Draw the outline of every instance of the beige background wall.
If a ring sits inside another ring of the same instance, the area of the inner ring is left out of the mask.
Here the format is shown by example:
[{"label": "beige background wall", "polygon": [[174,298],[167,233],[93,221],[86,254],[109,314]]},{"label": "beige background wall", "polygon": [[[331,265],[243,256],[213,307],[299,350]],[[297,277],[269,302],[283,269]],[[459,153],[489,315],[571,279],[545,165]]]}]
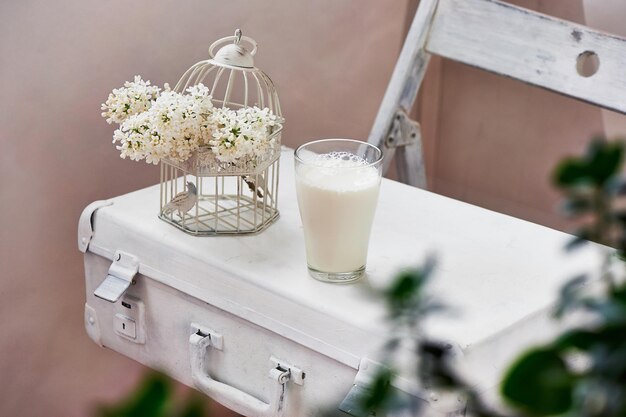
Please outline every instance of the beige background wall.
[{"label": "beige background wall", "polygon": [[0,416],[89,416],[94,402],[115,399],[134,385],[142,369],[131,361],[96,346],[85,336],[82,325],[84,294],[82,263],[75,241],[77,219],[83,207],[93,200],[110,197],[158,182],[158,167],[121,160],[111,143],[112,128],[101,118],[99,108],[110,90],[138,73],[156,83],[175,82],[187,67],[206,56],[208,45],[219,37],[231,35],[237,26],[259,42],[258,63],[277,83],[286,118],[285,142],[292,146],[315,137],[331,136],[366,137],[400,47],[406,1],[355,0],[302,2],[286,0],[255,2],[240,0],[133,1],[25,0],[0,2]]},{"label": "beige background wall", "polygon": [[[88,416],[95,401],[112,401],[133,386],[143,369],[131,361],[93,345],[82,330],[83,283],[81,258],[75,246],[76,221],[85,204],[155,183],[159,175],[156,167],[120,160],[110,141],[113,128],[100,119],[99,106],[110,90],[138,73],[158,84],[173,82],[191,64],[205,57],[209,43],[239,27],[260,43],[257,65],[266,70],[277,84],[287,120],[284,143],[293,146],[314,138],[337,136],[366,138],[402,42],[408,0],[326,0],[313,2],[280,0],[262,2],[203,0],[173,1],[0,1],[0,278],[0,415],[39,416],[43,415]],[[440,193],[555,227],[566,226],[553,211],[557,198],[545,178],[561,155],[578,152],[592,133],[602,131],[605,120],[598,109],[447,61],[433,60],[418,108],[424,131],[431,188]],[[595,5],[577,0],[520,0],[515,3],[583,23],[585,11],[591,17]],[[596,13],[591,24],[601,27],[606,20]],[[617,122],[611,132],[622,131]]]},{"label": "beige background wall", "polygon": [[[549,226],[566,230],[570,227],[556,210],[560,198],[550,184],[549,177],[556,163],[564,156],[582,152],[591,135],[604,132],[602,111],[597,108],[512,80],[446,60],[434,59],[426,78],[419,110],[424,129],[427,167],[431,189],[438,193]],[[613,0],[588,1],[584,10],[582,0],[515,0],[509,2],[576,22],[585,23],[585,11],[595,17],[587,24],[600,29],[611,29],[607,16],[612,15],[612,22],[623,21],[626,11],[624,7],[611,4]],[[613,122],[608,132],[612,135],[626,133],[625,116],[611,115]]]}]

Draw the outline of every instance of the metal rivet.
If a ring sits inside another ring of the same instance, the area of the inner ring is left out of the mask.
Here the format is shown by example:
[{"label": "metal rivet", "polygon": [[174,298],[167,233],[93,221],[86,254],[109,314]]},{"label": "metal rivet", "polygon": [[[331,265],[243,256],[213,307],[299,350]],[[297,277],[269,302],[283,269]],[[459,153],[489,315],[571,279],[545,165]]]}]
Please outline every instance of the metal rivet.
[{"label": "metal rivet", "polygon": [[83,237],[81,240],[81,241],[83,244],[87,243],[87,238]]},{"label": "metal rivet", "polygon": [[88,319],[89,324],[91,325],[95,324],[95,320],[93,316],[89,316]]}]

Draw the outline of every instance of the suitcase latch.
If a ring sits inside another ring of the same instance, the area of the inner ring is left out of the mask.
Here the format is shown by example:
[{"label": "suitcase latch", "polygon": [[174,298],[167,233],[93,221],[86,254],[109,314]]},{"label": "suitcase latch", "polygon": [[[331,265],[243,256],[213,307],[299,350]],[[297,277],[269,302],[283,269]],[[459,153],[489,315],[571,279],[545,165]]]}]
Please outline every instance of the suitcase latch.
[{"label": "suitcase latch", "polygon": [[105,279],[94,292],[95,296],[104,300],[114,303],[118,301],[128,288],[134,281],[134,276],[138,273],[139,265],[138,259],[133,255],[120,251],[116,251],[113,262]]}]

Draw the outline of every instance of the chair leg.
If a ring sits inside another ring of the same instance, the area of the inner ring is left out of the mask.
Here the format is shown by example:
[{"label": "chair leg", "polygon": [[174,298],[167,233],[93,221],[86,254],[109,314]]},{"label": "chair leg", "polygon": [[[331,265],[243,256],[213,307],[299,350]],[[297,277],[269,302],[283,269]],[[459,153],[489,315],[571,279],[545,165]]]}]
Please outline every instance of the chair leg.
[{"label": "chair leg", "polygon": [[[426,183],[422,152],[421,137],[408,137],[400,138],[393,131],[399,126],[395,126],[399,114],[405,114],[412,108],[427,67],[430,55],[424,48],[426,43],[431,22],[437,7],[438,0],[421,0],[412,24],[407,36],[368,139],[368,142],[381,148],[385,154],[384,168],[386,172],[397,147],[396,161],[401,181],[422,188],[426,188]],[[389,143],[390,138],[394,139],[393,143]],[[402,139],[406,143],[401,143],[398,139]],[[407,143],[411,139],[417,139]]]}]

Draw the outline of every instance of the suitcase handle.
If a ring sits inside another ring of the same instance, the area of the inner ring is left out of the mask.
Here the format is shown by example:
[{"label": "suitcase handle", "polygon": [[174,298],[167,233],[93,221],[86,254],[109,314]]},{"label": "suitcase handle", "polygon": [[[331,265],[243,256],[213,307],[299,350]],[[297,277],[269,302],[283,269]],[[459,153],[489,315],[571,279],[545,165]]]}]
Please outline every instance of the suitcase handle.
[{"label": "suitcase handle", "polygon": [[210,334],[204,334],[200,331],[191,335],[189,340],[190,346],[190,359],[193,383],[199,390],[221,404],[238,413],[248,417],[282,417],[285,384],[290,378],[290,372],[275,367],[268,375],[273,382],[272,393],[268,404],[263,401],[234,387],[218,381],[214,379],[205,371],[207,363],[207,352],[209,347],[213,347]]}]

